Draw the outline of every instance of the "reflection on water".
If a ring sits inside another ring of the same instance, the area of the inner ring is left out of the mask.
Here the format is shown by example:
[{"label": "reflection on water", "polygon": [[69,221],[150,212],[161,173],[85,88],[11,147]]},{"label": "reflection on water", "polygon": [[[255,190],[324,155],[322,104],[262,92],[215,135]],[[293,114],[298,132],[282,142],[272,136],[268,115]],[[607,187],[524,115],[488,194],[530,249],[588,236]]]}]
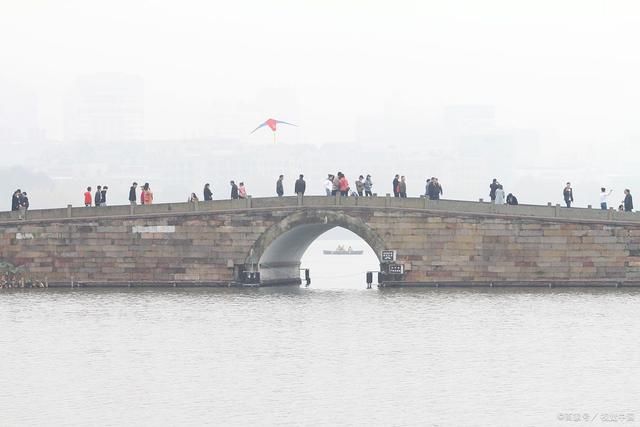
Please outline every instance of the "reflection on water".
[{"label": "reflection on water", "polygon": [[131,424],[228,425],[318,424],[343,425],[566,425],[561,413],[633,413],[640,419],[640,355],[638,341],[640,293],[634,290],[511,290],[507,289],[329,290],[286,288],[253,289],[49,290],[1,291],[0,296],[0,417],[2,425],[127,425]]}]

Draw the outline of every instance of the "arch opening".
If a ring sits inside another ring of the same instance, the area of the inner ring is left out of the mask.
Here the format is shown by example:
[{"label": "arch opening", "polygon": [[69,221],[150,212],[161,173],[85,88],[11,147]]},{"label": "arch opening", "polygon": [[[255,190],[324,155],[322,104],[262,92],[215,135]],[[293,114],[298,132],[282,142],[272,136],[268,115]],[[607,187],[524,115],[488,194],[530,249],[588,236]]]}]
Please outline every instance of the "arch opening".
[{"label": "arch opening", "polygon": [[[380,260],[372,248],[358,235],[346,229],[337,226],[321,235],[311,243],[301,258],[301,269],[310,269],[311,285],[314,289],[362,289],[366,287],[366,273],[380,270]],[[373,274],[372,279],[377,282],[377,276]]]},{"label": "arch opening", "polygon": [[245,271],[260,272],[260,285],[301,284],[300,276],[301,262],[303,256],[311,244],[322,235],[332,229],[340,227],[350,231],[363,240],[373,252],[380,264],[380,252],[384,247],[384,243],[377,233],[360,218],[350,216],[339,212],[327,211],[302,211],[290,215],[268,229],[261,236],[254,244],[245,262]]}]

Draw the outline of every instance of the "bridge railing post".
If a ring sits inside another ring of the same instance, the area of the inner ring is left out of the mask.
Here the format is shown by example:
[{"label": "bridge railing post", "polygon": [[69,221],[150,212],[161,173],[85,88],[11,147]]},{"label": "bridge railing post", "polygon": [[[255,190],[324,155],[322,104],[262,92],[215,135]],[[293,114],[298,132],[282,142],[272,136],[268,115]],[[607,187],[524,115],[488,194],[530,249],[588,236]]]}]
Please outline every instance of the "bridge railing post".
[{"label": "bridge railing post", "polygon": [[335,199],[334,201],[336,206],[340,205],[340,200],[341,194],[338,192],[336,192]]},{"label": "bridge railing post", "polygon": [[303,195],[301,193],[297,193],[297,206],[301,207],[302,205],[303,207]]},{"label": "bridge railing post", "polygon": [[251,207],[252,209],[252,196],[248,195],[246,199],[246,207],[250,209]]},{"label": "bridge railing post", "polygon": [[560,217],[560,204],[556,204],[555,207],[555,217]]},{"label": "bridge railing post", "polygon": [[69,204],[67,206],[67,218],[71,218],[72,216],[72,206],[73,205]]},{"label": "bridge railing post", "polygon": [[129,208],[130,214],[131,215],[133,216],[135,213],[135,205],[131,204],[130,205],[130,210]]},{"label": "bridge railing post", "polygon": [[385,200],[385,207],[389,207],[391,202],[390,199],[391,201],[391,195],[388,193],[386,193]]}]

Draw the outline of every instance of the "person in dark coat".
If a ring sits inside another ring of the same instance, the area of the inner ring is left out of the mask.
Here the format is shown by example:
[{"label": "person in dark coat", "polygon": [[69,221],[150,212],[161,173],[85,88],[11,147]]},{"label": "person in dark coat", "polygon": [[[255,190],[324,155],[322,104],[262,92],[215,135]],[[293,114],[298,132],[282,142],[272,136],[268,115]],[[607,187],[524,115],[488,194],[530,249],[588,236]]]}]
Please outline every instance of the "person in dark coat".
[{"label": "person in dark coat", "polygon": [[237,199],[239,198],[238,193],[238,188],[234,181],[232,180],[230,181],[231,189],[231,199]]},{"label": "person in dark coat", "polygon": [[565,203],[568,208],[570,207],[574,200],[573,198],[573,194],[570,182],[567,182],[565,187],[563,191],[563,196]]},{"label": "person in dark coat", "polygon": [[303,174],[300,174],[298,180],[296,180],[294,188],[294,192],[298,195],[304,195],[306,188],[306,184],[303,178]]},{"label": "person in dark coat", "polygon": [[518,205],[518,201],[516,197],[511,193],[510,192],[507,196],[506,201],[507,205]]},{"label": "person in dark coat", "polygon": [[631,212],[633,209],[633,203],[629,188],[624,190],[625,198],[623,203],[624,205],[624,211],[627,212]]},{"label": "person in dark coat", "polygon": [[19,201],[19,209],[20,213],[19,215],[19,219],[25,219],[26,217],[26,211],[28,210],[29,206],[29,201],[28,197],[27,192],[23,192],[20,194]]},{"label": "person in dark coat", "polygon": [[497,179],[494,178],[491,184],[490,185],[490,198],[492,202],[494,202],[496,198],[496,191],[499,187],[500,184],[498,183]]},{"label": "person in dark coat", "polygon": [[102,186],[98,185],[97,188],[97,190],[94,196],[94,206],[97,207],[101,206],[102,204]]},{"label": "person in dark coat", "polygon": [[18,211],[20,206],[20,200],[21,190],[19,189],[13,193],[12,199],[11,210],[14,211]]},{"label": "person in dark coat", "polygon": [[108,188],[107,186],[103,186],[101,192],[101,206],[106,206],[107,198],[107,192]]},{"label": "person in dark coat", "polygon": [[283,180],[283,175],[280,175],[276,183],[276,192],[278,197],[282,197],[284,195]]},{"label": "person in dark coat", "polygon": [[393,184],[393,191],[394,197],[400,197],[399,177],[399,176],[400,175],[396,174],[393,181],[392,186]]},{"label": "person in dark coat", "polygon": [[131,205],[136,205],[136,189],[138,184],[135,182],[134,181],[132,185],[130,188],[129,196],[129,200]]},{"label": "person in dark coat", "polygon": [[208,183],[206,183],[203,190],[204,201],[211,201],[212,199],[213,194],[210,188],[210,184]]}]

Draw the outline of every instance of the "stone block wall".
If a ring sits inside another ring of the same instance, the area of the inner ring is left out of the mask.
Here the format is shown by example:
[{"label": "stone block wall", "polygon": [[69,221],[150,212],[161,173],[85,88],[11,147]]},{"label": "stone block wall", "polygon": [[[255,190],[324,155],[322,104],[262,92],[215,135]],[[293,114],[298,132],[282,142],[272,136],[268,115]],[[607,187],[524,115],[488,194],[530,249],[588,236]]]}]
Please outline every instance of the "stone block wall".
[{"label": "stone block wall", "polygon": [[[363,224],[357,231],[377,251],[383,248],[397,250],[398,262],[405,265],[407,271],[402,279],[405,283],[532,281],[581,281],[603,280],[640,282],[640,222],[573,219],[519,215],[513,210],[496,213],[478,204],[477,212],[453,212],[413,207],[429,205],[426,201],[415,199],[397,206],[385,207],[389,202],[384,198],[368,201],[351,198],[334,203],[334,198],[322,198],[319,207],[300,206],[295,198],[258,201],[234,201],[235,205],[227,201],[223,209],[210,205],[173,209],[169,206],[149,206],[147,214],[38,219],[23,221],[0,221],[0,258],[25,267],[29,278],[53,282],[130,283],[177,282],[232,283],[251,255],[255,245],[264,233],[298,212],[308,212],[307,223],[324,223],[328,210],[336,214],[329,219],[348,218],[344,221],[336,220],[335,225]],[[546,212],[554,213],[555,209],[544,207]]]}]

